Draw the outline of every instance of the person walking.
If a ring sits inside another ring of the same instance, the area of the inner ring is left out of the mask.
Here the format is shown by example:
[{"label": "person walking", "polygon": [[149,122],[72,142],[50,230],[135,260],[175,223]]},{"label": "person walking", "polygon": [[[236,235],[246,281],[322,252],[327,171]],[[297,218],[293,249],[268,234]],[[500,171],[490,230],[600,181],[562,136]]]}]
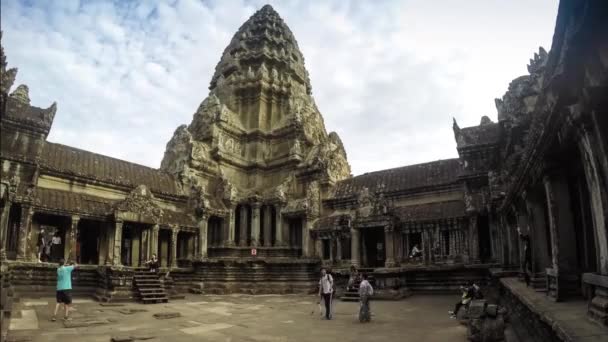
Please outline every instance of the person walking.
[{"label": "person walking", "polygon": [[374,291],[373,288],[369,282],[367,274],[363,274],[362,277],[363,279],[360,284],[359,287],[360,304],[359,319],[360,322],[371,322],[371,310],[369,302],[370,297],[372,296]]},{"label": "person walking", "polygon": [[333,277],[329,274],[325,268],[321,268],[321,277],[319,281],[319,298],[324,300],[325,308],[325,318],[330,321],[332,317],[331,306],[333,291]]},{"label": "person walking", "polygon": [[59,267],[57,271],[56,304],[53,315],[50,321],[56,321],[56,316],[60,306],[63,305],[64,307],[64,320],[70,320],[69,315],[70,307],[72,303],[72,294],[71,296],[72,284],[71,277],[72,271],[77,268],[74,264],[66,265],[63,258],[59,262]]}]

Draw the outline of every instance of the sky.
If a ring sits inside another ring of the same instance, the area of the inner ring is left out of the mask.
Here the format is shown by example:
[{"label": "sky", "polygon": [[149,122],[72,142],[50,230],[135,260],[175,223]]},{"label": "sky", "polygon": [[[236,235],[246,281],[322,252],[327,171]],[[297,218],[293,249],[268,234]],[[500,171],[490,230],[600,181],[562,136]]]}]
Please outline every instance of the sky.
[{"label": "sky", "polygon": [[305,65],[310,74],[313,94],[328,131],[336,131],[343,141],[354,175],[406,165],[457,157],[452,127],[453,116],[462,127],[478,125],[483,114],[496,121],[495,98],[502,97],[510,81],[527,73],[526,66],[540,45],[550,50],[558,4],[556,0],[431,0],[371,1],[317,0],[259,1],[255,0],[87,1],[72,0],[42,1],[1,0],[2,40],[9,66],[20,68],[15,85],[24,83],[29,86],[32,105],[45,108],[57,101],[58,109],[48,140],[158,168],[168,142],[179,125],[190,123],[197,107],[208,94],[209,83],[222,52],[241,24],[266,3],[270,3],[291,29],[305,58]]}]

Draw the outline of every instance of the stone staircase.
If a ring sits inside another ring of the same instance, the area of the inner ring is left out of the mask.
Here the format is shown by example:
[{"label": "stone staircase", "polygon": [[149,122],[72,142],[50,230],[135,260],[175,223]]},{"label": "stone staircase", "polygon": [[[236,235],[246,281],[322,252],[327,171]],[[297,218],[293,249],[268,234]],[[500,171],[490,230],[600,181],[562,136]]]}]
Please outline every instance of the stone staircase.
[{"label": "stone staircase", "polygon": [[[352,288],[346,289],[343,294],[340,298],[342,301],[353,302],[358,302],[360,298],[359,295],[359,287],[360,281],[354,284]],[[375,284],[375,279],[373,275],[374,268],[362,268],[358,270],[362,274],[364,273],[368,275],[368,280],[373,288]]]},{"label": "stone staircase", "polygon": [[136,271],[133,277],[135,288],[140,301],[145,304],[156,303],[164,303],[168,302],[168,295],[165,290],[164,286],[161,282],[158,274],[147,271]]}]

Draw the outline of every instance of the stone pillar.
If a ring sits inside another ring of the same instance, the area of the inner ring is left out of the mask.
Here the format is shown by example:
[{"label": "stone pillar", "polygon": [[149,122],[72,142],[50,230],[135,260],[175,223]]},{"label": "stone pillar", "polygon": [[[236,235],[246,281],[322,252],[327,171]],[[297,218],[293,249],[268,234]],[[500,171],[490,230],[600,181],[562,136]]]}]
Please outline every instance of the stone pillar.
[{"label": "stone pillar", "polygon": [[179,229],[178,227],[172,227],[171,242],[171,267],[176,269],[177,265],[177,240]]},{"label": "stone pillar", "polygon": [[360,231],[354,228],[351,228],[350,233],[351,231],[351,264],[357,266],[355,267],[359,267],[361,263],[360,260]]},{"label": "stone pillar", "polygon": [[388,226],[384,228],[385,236],[385,253],[386,251],[385,267],[389,268],[390,267],[394,267],[396,266],[395,262],[394,253],[394,231],[392,226]]},{"label": "stone pillar", "polygon": [[307,217],[303,219],[302,224],[302,253],[304,257],[309,257],[313,256],[310,233],[312,230],[313,221]]},{"label": "stone pillar", "polygon": [[21,217],[19,229],[19,241],[16,259],[21,261],[26,260],[27,244],[28,237],[31,226],[31,222],[33,214],[33,209],[28,205],[22,205],[21,210]]},{"label": "stone pillar", "polygon": [[239,245],[242,246],[246,246],[247,244],[247,232],[249,224],[248,219],[248,209],[246,205],[241,205],[239,211],[240,218]]},{"label": "stone pillar", "polygon": [[335,260],[334,255],[335,250],[334,246],[334,242],[333,238],[330,237],[329,241],[328,239],[329,245],[329,260],[332,265]]},{"label": "stone pillar", "polygon": [[147,226],[146,228],[141,230],[141,254],[140,259],[143,263],[144,262],[150,259],[150,245],[149,241],[150,235],[150,230]]},{"label": "stone pillar", "polygon": [[260,240],[260,208],[261,204],[259,203],[253,203],[252,206],[252,217],[251,240],[251,245],[255,247],[259,246],[261,241]]},{"label": "stone pillar", "polygon": [[6,248],[8,233],[9,215],[10,217],[11,202],[8,200],[6,200],[0,217],[0,260],[6,260]]},{"label": "stone pillar", "polygon": [[478,233],[477,216],[469,216],[469,252],[470,260],[473,264],[479,262],[479,252]]},{"label": "stone pillar", "polygon": [[69,260],[77,263],[76,247],[77,241],[76,242],[78,225],[80,220],[80,217],[74,214],[71,218],[71,223],[66,232],[65,238],[64,255],[65,261]]},{"label": "stone pillar", "polygon": [[336,236],[336,260],[339,264],[342,260],[342,239],[339,235],[337,238]]},{"label": "stone pillar", "polygon": [[285,225],[283,221],[282,212],[282,211],[284,204],[282,203],[277,203],[275,206],[275,216],[276,228],[275,245],[278,246],[285,246],[286,244],[284,240],[285,238],[285,231],[284,233]]},{"label": "stone pillar", "polygon": [[205,214],[203,214],[198,223],[199,232],[198,233],[198,245],[197,243],[198,250],[197,255],[199,259],[203,259],[207,258],[208,234],[208,221],[209,217]]},{"label": "stone pillar", "polygon": [[270,205],[265,205],[264,208],[263,233],[264,231],[264,241],[263,243],[264,247],[270,247],[271,245],[272,223],[272,209]]},{"label": "stone pillar", "polygon": [[[577,247],[575,243],[576,239],[574,228],[574,220],[572,214],[568,184],[566,177],[562,174],[550,174],[543,178],[548,208],[548,214],[551,234],[552,260],[553,270],[556,280],[556,288],[554,298],[559,301],[565,296],[576,289],[578,285],[577,266]],[[553,293],[548,288],[550,296]]]},{"label": "stone pillar", "polygon": [[422,243],[421,247],[423,256],[423,260],[425,264],[429,264],[431,260],[430,255],[431,255],[430,246],[430,233],[427,228],[426,230],[423,226],[421,237]]},{"label": "stone pillar", "polygon": [[320,259],[323,259],[323,247],[322,238],[321,240],[320,236],[317,236],[315,240],[315,252],[316,256]]},{"label": "stone pillar", "polygon": [[236,207],[235,205],[231,205],[227,219],[228,220],[224,220],[224,223],[227,227],[227,232],[228,234],[226,244],[228,246],[234,246],[236,241],[236,215],[237,215],[236,211]]},{"label": "stone pillar", "polygon": [[142,230],[137,227],[132,227],[131,229],[132,233],[131,246],[131,260],[130,265],[133,267],[139,267],[140,265],[140,257],[141,251],[140,247],[141,243],[141,231]]},{"label": "stone pillar", "polygon": [[122,243],[122,239],[123,221],[119,220],[116,220],[114,226],[114,233],[113,252],[114,250],[113,257],[113,265],[122,265],[121,255]]},{"label": "stone pillar", "polygon": [[[549,257],[549,247],[547,242],[549,238],[547,235],[547,223],[545,217],[545,205],[540,197],[534,196],[534,194],[529,194],[526,199],[526,205],[531,217],[529,231],[531,243],[532,261],[533,272],[538,273],[544,273],[547,267],[551,267],[552,261]],[[521,227],[522,233],[526,234],[528,230]]]},{"label": "stone pillar", "polygon": [[156,224],[152,227],[152,231],[150,239],[150,257],[152,253],[153,254],[156,254],[158,259],[159,256],[158,249],[159,234],[160,228],[158,224]]}]

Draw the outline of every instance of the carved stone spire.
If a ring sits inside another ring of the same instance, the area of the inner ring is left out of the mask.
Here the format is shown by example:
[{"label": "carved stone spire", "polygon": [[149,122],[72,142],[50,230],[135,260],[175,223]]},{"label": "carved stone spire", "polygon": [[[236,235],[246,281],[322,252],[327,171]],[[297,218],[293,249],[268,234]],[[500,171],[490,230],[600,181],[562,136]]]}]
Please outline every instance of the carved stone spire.
[{"label": "carved stone spire", "polygon": [[30,102],[29,93],[29,89],[26,85],[22,84],[17,87],[10,95],[10,97],[20,102],[21,103],[28,104],[29,106]]},{"label": "carved stone spire", "polygon": [[293,34],[275,10],[269,5],[265,5],[252,16],[240,27],[223,53],[222,57],[216,68],[215,73],[211,81],[210,87],[211,91],[218,86],[218,80],[222,75],[226,78],[247,75],[250,69],[257,71],[262,67],[267,68],[279,79],[284,79],[287,75],[295,80],[294,86],[305,93],[310,95],[311,89],[308,73],[304,66],[304,59]]}]

